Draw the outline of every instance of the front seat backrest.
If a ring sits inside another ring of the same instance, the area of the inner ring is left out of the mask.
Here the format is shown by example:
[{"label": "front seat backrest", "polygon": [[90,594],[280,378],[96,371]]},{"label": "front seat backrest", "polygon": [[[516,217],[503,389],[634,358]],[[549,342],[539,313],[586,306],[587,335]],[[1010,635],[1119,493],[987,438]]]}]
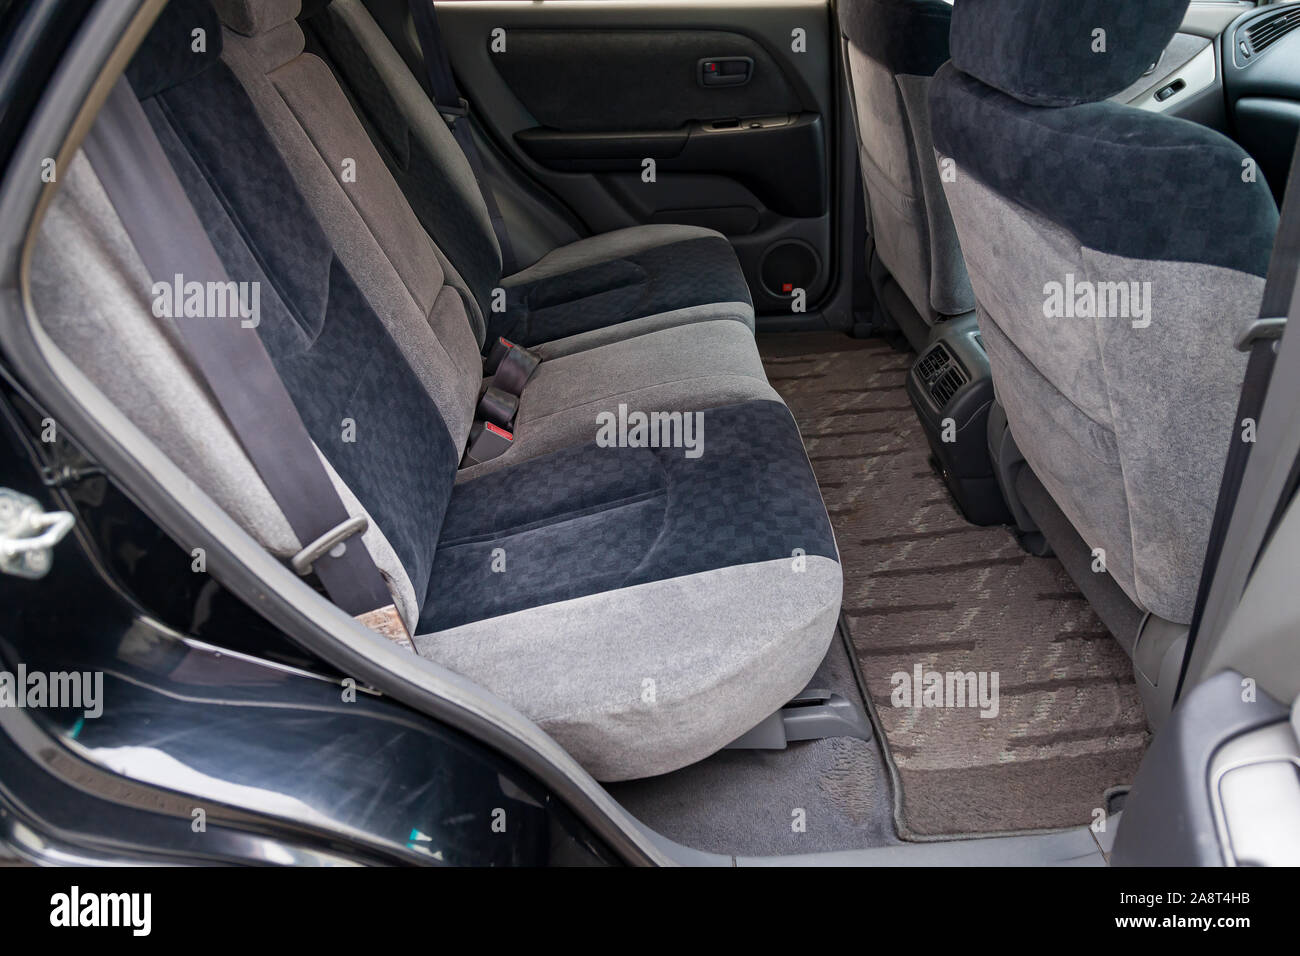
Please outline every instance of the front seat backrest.
[{"label": "front seat backrest", "polygon": [[953,180],[944,182],[976,297],[982,337],[1012,435],[1030,467],[1119,585],[1139,607],[1181,624],[1190,620],[1245,364],[1233,337],[1259,306],[1278,215],[1270,191],[1242,149],[1219,133],[1184,120],[1105,101],[1135,81],[1159,56],[1182,22],[1187,0],[957,0],[951,31],[952,60],[933,80],[929,100],[937,154],[955,161]]},{"label": "front seat backrest", "polygon": [[952,7],[943,0],[842,0],[837,6],[856,121],[860,160],[876,253],[926,324],[971,311],[975,303],[933,156],[926,98],[932,75],[949,58],[948,38]]}]

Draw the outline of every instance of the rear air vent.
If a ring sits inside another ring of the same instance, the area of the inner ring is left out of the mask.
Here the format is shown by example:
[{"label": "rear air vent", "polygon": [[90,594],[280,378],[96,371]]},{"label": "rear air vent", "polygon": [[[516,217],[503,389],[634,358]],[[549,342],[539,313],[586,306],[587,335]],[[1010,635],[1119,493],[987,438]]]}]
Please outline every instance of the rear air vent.
[{"label": "rear air vent", "polygon": [[948,368],[930,388],[930,393],[937,406],[944,407],[947,403],[966,382],[966,378],[962,370],[955,365]]},{"label": "rear air vent", "polygon": [[934,347],[927,351],[918,361],[916,367],[916,374],[924,381],[928,383],[934,379],[951,361],[951,356],[943,343],[936,343]]},{"label": "rear air vent", "polygon": [[1242,53],[1252,59],[1290,32],[1300,26],[1300,6],[1280,11],[1272,15],[1258,18],[1245,27]]},{"label": "rear air vent", "polygon": [[943,409],[952,398],[969,380],[968,374],[943,343],[939,342],[926,351],[915,363],[913,373],[923,386],[936,408]]}]

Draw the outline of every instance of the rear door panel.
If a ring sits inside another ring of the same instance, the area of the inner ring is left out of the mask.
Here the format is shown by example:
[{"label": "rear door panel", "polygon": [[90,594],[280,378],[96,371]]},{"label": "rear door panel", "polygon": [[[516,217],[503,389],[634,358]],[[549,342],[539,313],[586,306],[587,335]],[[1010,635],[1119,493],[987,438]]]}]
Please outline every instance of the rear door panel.
[{"label": "rear door panel", "polygon": [[[594,0],[462,0],[438,3],[438,15],[457,74],[489,135],[510,160],[562,202],[593,234],[644,223],[679,223],[709,226],[726,234],[737,252],[760,313],[790,315],[793,289],[804,289],[809,313],[831,290],[837,273],[832,229],[835,96],[831,12],[823,0],[712,0],[705,2]],[[743,68],[743,79],[711,82],[706,73],[734,73]],[[646,160],[654,160],[654,181],[647,181]]]}]

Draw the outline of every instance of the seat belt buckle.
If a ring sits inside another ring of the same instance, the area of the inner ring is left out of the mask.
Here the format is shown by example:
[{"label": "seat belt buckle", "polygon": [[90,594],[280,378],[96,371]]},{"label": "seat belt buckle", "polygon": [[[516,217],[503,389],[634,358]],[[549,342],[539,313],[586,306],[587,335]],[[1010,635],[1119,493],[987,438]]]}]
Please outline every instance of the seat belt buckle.
[{"label": "seat belt buckle", "polygon": [[451,106],[438,104],[437,109],[449,128],[454,128],[456,121],[468,115],[469,107],[467,100],[463,97],[459,97],[457,106]]},{"label": "seat belt buckle", "polygon": [[469,446],[462,462],[462,467],[467,467],[487,461],[499,456],[511,447],[513,440],[513,433],[490,422],[476,422],[471,429]]},{"label": "seat belt buckle", "polygon": [[1286,317],[1261,317],[1247,321],[1240,330],[1235,342],[1235,347],[1241,352],[1249,352],[1255,343],[1263,340],[1278,339],[1282,337],[1285,331],[1287,321]]},{"label": "seat belt buckle", "polygon": [[502,390],[516,396],[520,396],[527,382],[541,362],[541,357],[531,350],[511,342],[503,337],[498,337],[485,363],[485,371],[494,377],[493,385]]}]

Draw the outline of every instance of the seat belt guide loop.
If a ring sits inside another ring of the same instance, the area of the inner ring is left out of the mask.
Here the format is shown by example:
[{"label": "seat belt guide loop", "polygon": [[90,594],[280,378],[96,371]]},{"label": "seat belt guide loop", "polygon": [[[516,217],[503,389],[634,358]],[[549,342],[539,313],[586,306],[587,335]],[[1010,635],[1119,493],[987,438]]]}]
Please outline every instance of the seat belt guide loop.
[{"label": "seat belt guide loop", "polygon": [[327,554],[338,558],[342,553],[347,539],[357,534],[364,534],[370,524],[365,516],[353,516],[323,534],[307,545],[290,559],[290,564],[299,575],[304,576],[312,573],[314,563]]}]

